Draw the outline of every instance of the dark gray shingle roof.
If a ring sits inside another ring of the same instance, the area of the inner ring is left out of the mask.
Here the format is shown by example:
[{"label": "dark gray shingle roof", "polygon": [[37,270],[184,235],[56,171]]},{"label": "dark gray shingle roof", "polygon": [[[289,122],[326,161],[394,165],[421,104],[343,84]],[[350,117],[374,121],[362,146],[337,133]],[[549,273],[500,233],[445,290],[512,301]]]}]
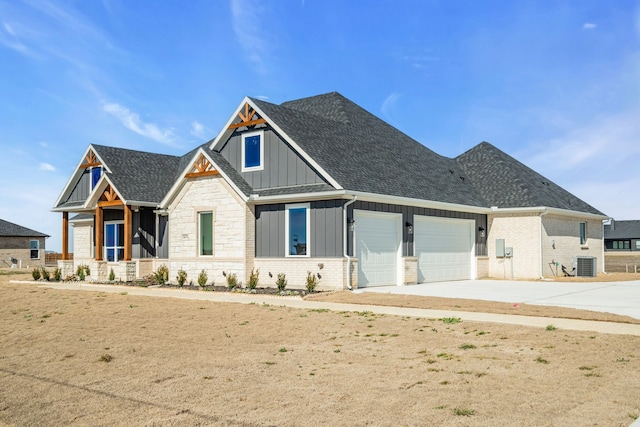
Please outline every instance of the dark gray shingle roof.
[{"label": "dark gray shingle roof", "polygon": [[615,221],[610,225],[604,225],[604,235],[605,239],[636,239],[640,238],[640,220],[627,220],[623,221]]},{"label": "dark gray shingle roof", "polygon": [[572,194],[487,142],[483,142],[456,158],[458,162],[489,207],[494,206],[501,208],[532,207],[548,207],[575,211],[600,215],[604,214]]},{"label": "dark gray shingle roof", "polygon": [[98,145],[92,144],[96,152],[112,172],[109,177],[124,199],[131,201],[158,203],[162,200],[174,184],[182,162],[180,157]]},{"label": "dark gray shingle roof", "polygon": [[334,179],[347,190],[474,206],[486,206],[485,202],[465,177],[464,172],[455,160],[437,154],[336,92],[288,102],[278,105],[255,99],[251,99],[263,112],[288,135]]},{"label": "dark gray shingle roof", "polygon": [[4,220],[0,219],[0,236],[5,237],[51,237],[48,235],[16,224]]}]

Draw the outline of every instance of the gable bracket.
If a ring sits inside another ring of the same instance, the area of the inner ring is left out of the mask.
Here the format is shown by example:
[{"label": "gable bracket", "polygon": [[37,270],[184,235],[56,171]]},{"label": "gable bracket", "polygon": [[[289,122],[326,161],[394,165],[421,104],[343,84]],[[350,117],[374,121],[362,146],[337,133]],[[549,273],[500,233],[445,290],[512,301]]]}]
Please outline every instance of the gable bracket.
[{"label": "gable bracket", "polygon": [[98,159],[96,155],[93,151],[94,150],[89,150],[89,151],[85,157],[84,162],[79,166],[82,168],[86,168],[98,166],[101,166],[102,164]]},{"label": "gable bracket", "polygon": [[185,178],[196,178],[206,176],[216,176],[220,174],[213,166],[210,162],[204,155],[205,154],[200,153],[200,154],[196,161],[195,161],[191,172],[185,174]]},{"label": "gable bracket", "polygon": [[113,188],[109,185],[104,191],[100,198],[98,202],[98,206],[101,207],[117,206],[124,205],[123,201],[122,201]]},{"label": "gable bracket", "polygon": [[238,113],[238,117],[240,118],[240,122],[234,123],[229,125],[229,129],[236,129],[242,127],[251,127],[260,124],[266,123],[266,119],[258,117],[254,120],[254,116],[256,116],[256,111],[247,103],[245,103],[244,110]]}]

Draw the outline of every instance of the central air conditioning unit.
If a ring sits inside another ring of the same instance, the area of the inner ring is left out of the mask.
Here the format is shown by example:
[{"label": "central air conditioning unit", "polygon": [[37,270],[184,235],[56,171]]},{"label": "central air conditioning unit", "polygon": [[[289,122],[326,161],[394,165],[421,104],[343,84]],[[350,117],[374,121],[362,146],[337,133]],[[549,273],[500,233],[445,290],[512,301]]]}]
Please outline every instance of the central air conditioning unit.
[{"label": "central air conditioning unit", "polygon": [[579,256],[574,258],[575,275],[578,277],[597,277],[597,258],[595,257]]}]

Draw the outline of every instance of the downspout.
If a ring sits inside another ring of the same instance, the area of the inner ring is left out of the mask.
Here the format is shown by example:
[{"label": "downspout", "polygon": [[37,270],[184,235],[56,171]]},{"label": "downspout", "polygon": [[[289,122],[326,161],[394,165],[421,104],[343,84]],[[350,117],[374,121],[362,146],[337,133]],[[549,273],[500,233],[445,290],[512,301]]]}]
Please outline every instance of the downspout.
[{"label": "downspout", "polygon": [[351,279],[351,272],[350,270],[352,257],[348,255],[347,247],[348,231],[349,226],[347,222],[347,218],[348,206],[352,204],[356,201],[357,197],[358,196],[354,196],[354,198],[343,205],[343,249],[344,255],[347,259],[347,286],[348,290],[352,290]]},{"label": "downspout", "polygon": [[610,220],[612,225],[613,225],[613,218],[611,218],[607,220],[602,220],[602,270],[603,274],[607,274],[605,270],[605,249],[604,232],[605,222]]},{"label": "downspout", "polygon": [[543,272],[544,268],[543,253],[543,226],[542,217],[549,213],[547,208],[545,208],[544,212],[541,213],[539,219],[540,217],[540,272],[540,279],[543,280],[544,278]]}]

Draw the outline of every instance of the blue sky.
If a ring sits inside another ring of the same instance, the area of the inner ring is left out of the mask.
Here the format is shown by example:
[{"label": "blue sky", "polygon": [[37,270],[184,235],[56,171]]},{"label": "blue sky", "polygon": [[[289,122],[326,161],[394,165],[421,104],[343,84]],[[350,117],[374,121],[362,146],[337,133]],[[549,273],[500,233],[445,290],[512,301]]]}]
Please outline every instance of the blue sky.
[{"label": "blue sky", "polygon": [[46,249],[60,250],[61,214],[49,212],[89,143],[180,155],[216,136],[246,94],[276,103],[336,90],[440,154],[453,157],[486,140],[616,219],[640,219],[638,156],[640,152],[640,1],[483,1],[418,0],[414,1],[252,0],[211,1],[81,0],[0,0],[0,218],[50,234]]}]

